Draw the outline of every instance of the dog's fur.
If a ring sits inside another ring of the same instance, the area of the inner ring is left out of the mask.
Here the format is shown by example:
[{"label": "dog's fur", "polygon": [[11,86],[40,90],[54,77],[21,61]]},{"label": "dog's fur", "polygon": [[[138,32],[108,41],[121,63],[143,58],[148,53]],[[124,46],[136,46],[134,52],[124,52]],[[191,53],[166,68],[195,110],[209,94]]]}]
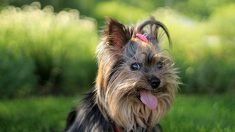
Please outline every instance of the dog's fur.
[{"label": "dog's fur", "polygon": [[[86,96],[79,107],[75,109],[69,114],[65,131],[70,132],[93,132],[97,131],[101,132],[106,131],[110,132],[121,131],[159,131],[160,128],[158,124],[160,119],[169,109],[171,105],[178,86],[178,77],[175,70],[173,61],[169,55],[163,50],[160,47],[159,29],[162,28],[170,40],[169,34],[165,26],[155,19],[151,18],[141,23],[135,27],[130,26],[126,26],[115,20],[108,17],[102,39],[97,49],[98,71],[95,88],[90,91]],[[140,91],[149,91],[158,99],[158,104],[155,110],[152,110],[145,106],[140,100]],[[160,82],[157,88],[153,88],[148,79],[153,77],[158,78]],[[135,36],[138,33],[147,34],[149,42],[144,42]],[[132,70],[131,65],[136,62],[140,63],[142,67],[137,70]],[[150,28],[145,29],[146,25]]]}]

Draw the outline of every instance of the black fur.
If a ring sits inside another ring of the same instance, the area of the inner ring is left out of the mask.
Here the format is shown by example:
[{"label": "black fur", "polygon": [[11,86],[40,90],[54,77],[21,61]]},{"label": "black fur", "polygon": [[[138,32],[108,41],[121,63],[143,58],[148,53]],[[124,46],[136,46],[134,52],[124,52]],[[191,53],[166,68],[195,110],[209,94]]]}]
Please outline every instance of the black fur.
[{"label": "black fur", "polygon": [[72,112],[70,112],[68,117],[67,120],[66,127],[65,131],[68,132],[112,132],[113,130],[113,125],[109,120],[104,118],[104,117],[100,111],[97,104],[95,102],[95,92],[93,91],[89,93],[88,93],[84,99],[82,101],[81,106],[76,109],[72,110]]},{"label": "black fur", "polygon": [[[67,120],[66,127],[64,131],[67,132],[115,132],[115,126],[113,122],[109,119],[105,118],[105,116],[101,113],[100,109],[95,101],[95,98],[96,94],[94,90],[93,91],[88,93],[82,101],[80,107],[77,108],[72,110],[69,114],[67,118]],[[153,132],[161,132],[161,128],[159,124],[154,128]],[[143,130],[139,129],[140,130],[143,132],[147,130],[141,129]]]}]

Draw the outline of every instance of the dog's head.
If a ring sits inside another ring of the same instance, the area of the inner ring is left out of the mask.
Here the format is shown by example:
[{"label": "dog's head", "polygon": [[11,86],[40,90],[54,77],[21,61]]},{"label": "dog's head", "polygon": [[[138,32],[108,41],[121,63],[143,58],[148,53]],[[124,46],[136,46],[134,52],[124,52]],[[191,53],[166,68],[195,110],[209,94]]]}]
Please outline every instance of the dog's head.
[{"label": "dog's head", "polygon": [[[124,25],[115,20],[108,18],[103,34],[103,37],[97,49],[98,67],[99,65],[97,80],[96,79],[97,101],[100,106],[116,124],[128,130],[135,129],[139,126],[145,128],[154,126],[170,107],[172,103],[178,84],[178,78],[174,67],[174,63],[170,56],[165,51],[161,49],[161,44],[160,40],[161,34],[164,32],[170,41],[169,34],[165,26],[160,22],[152,18],[149,19],[139,24],[135,27]],[[159,32],[161,28],[163,32]]]}]

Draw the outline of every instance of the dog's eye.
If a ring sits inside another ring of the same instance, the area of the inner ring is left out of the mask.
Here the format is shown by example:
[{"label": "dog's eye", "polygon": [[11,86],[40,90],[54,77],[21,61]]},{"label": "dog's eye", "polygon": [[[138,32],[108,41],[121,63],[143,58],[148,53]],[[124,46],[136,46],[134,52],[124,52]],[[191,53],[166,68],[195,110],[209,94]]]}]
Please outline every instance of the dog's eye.
[{"label": "dog's eye", "polygon": [[161,61],[158,61],[160,62],[156,62],[158,63],[156,64],[158,69],[162,69],[164,65],[165,64]]},{"label": "dog's eye", "polygon": [[136,63],[132,63],[131,65],[131,69],[134,70],[139,70],[142,66],[142,64],[140,63],[134,62]]}]

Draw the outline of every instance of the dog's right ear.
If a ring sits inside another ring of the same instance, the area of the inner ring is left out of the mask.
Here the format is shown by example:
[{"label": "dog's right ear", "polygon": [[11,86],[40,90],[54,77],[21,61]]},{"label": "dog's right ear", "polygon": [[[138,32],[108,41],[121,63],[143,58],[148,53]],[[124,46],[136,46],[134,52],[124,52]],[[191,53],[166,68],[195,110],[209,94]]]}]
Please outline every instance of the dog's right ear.
[{"label": "dog's right ear", "polygon": [[133,30],[130,28],[125,26],[119,22],[109,17],[107,17],[106,20],[106,25],[104,30],[104,34],[103,34],[106,39],[106,43],[120,49],[131,39],[132,33]]}]

